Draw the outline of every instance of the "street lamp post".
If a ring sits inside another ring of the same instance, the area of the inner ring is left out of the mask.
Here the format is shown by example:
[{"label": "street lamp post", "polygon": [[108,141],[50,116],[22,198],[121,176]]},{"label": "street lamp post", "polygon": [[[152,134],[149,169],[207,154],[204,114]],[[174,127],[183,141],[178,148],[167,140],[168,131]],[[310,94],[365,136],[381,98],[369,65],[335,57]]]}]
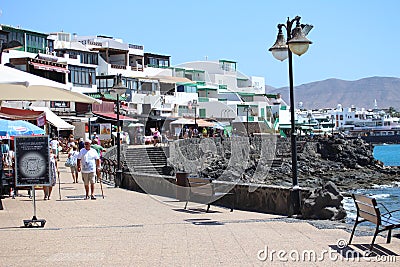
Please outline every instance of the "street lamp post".
[{"label": "street lamp post", "polygon": [[249,111],[251,110],[250,106],[247,106],[245,109],[247,115],[246,116],[246,126],[247,136],[249,136]]},{"label": "street lamp post", "polygon": [[[300,22],[301,17],[297,16],[291,20],[288,17],[286,24],[278,24],[278,35],[275,44],[269,49],[275,58],[281,61],[285,60],[287,57],[289,60],[289,78],[290,102],[291,124],[291,143],[292,165],[292,210],[293,214],[299,214],[300,210],[300,188],[298,184],[298,178],[297,157],[296,136],[297,134],[295,128],[294,94],[292,58],[292,52],[299,56],[305,53],[312,42],[305,37],[308,32],[312,29],[313,25],[301,25]],[[286,41],[281,29],[286,28],[287,41]],[[296,25],[292,32],[293,22],[296,22]]]},{"label": "street lamp post", "polygon": [[88,111],[85,115],[88,119],[88,138],[91,139],[91,118],[93,117],[92,108],[91,104],[90,103],[88,107]]},{"label": "street lamp post", "polygon": [[334,122],[335,116],[333,115],[331,115],[332,127],[332,132],[331,133],[333,138],[334,130],[334,126],[335,126]]},{"label": "street lamp post", "polygon": [[120,120],[120,95],[124,93],[125,93],[127,88],[122,84],[122,80],[121,75],[121,74],[117,75],[116,83],[110,91],[110,93],[112,93],[116,94],[117,114],[116,113],[117,121],[117,163],[116,180],[115,187],[120,186],[121,184],[122,179],[121,160],[121,156],[120,127],[121,129]]},{"label": "street lamp post", "polygon": [[193,100],[192,107],[193,105],[195,113],[194,115],[195,127],[197,130],[197,119],[196,121],[197,117],[197,108],[198,104],[197,100]]}]

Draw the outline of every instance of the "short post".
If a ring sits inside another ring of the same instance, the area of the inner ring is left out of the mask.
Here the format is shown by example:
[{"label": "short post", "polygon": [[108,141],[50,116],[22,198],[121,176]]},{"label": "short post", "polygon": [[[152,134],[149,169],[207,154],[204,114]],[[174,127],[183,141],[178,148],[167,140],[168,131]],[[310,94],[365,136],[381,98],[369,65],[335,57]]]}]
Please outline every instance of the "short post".
[{"label": "short post", "polygon": [[187,172],[181,171],[183,172],[177,172],[176,175],[176,198],[181,201],[186,201],[188,198],[188,193],[187,189],[189,185],[187,180],[189,175],[189,173]]}]

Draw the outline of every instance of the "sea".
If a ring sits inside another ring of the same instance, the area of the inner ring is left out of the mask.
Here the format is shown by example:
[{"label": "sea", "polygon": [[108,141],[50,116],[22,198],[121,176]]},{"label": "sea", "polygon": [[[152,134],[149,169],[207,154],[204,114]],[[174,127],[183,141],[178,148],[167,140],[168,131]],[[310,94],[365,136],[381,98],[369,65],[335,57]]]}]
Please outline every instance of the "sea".
[{"label": "sea", "polygon": [[[370,189],[358,189],[348,193],[359,193],[371,196],[377,199],[378,203],[382,203],[389,210],[396,210],[400,209],[400,176],[399,181],[389,185],[377,185]],[[383,144],[381,145],[377,145],[374,147],[373,154],[374,158],[383,162],[385,166],[400,166],[400,144]],[[345,197],[344,202],[344,207],[347,212],[347,223],[353,223],[356,217],[356,210],[353,199],[350,197]],[[381,211],[385,211],[382,208]]]}]

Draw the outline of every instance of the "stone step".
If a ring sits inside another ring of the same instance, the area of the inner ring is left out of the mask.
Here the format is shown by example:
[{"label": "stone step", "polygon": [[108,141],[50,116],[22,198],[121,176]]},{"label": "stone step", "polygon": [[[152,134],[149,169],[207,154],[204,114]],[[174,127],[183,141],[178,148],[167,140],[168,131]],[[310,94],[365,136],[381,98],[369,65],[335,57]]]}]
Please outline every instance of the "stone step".
[{"label": "stone step", "polygon": [[127,149],[125,155],[125,159],[129,167],[135,172],[149,173],[156,174],[163,174],[163,169],[167,164],[167,158],[165,154],[164,149],[160,147],[146,147],[142,148],[133,148]]}]

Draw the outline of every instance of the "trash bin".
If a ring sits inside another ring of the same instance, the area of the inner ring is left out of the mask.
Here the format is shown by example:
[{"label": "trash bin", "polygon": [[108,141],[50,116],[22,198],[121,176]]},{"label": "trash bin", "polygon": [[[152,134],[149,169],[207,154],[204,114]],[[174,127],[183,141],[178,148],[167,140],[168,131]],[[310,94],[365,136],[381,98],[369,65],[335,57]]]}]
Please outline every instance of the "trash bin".
[{"label": "trash bin", "polygon": [[188,179],[189,173],[187,172],[177,172],[176,175],[176,186],[177,184],[176,191],[176,198],[181,201],[187,201],[188,197],[189,189]]}]

